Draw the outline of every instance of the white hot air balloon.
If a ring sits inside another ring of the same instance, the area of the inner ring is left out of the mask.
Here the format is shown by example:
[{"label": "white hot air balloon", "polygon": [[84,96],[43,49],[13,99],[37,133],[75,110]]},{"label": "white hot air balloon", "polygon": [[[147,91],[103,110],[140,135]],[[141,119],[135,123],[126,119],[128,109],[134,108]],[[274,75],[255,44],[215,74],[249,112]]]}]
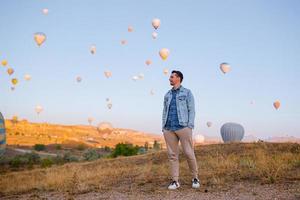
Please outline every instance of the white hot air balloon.
[{"label": "white hot air balloon", "polygon": [[155,32],[152,33],[152,38],[155,39],[157,38],[158,34]]},{"label": "white hot air balloon", "polygon": [[151,89],[150,94],[153,95],[155,94],[153,89]]},{"label": "white hot air balloon", "polygon": [[90,50],[91,54],[95,54],[96,52],[96,45],[92,45],[90,48]]},{"label": "white hot air balloon", "polygon": [[45,9],[42,9],[42,13],[45,15],[48,15],[49,10],[47,8],[43,8]]},{"label": "white hot air balloon", "polygon": [[211,127],[212,126],[212,122],[208,121],[210,122],[205,123],[207,124],[207,127]]},{"label": "white hot air balloon", "polygon": [[169,71],[166,67],[163,71],[164,76],[165,75],[168,75]]},{"label": "white hot air balloon", "polygon": [[141,73],[138,75],[138,79],[143,80],[144,79],[144,75],[145,74]]},{"label": "white hot air balloon", "polygon": [[152,20],[152,26],[156,29],[158,29],[159,28],[161,23],[160,19],[156,18]]},{"label": "white hot air balloon", "polygon": [[89,125],[91,125],[94,119],[91,117],[89,117],[88,120]]},{"label": "white hot air balloon", "polygon": [[39,105],[38,104],[35,108],[35,110],[38,115],[43,111],[43,107]]},{"label": "white hot air balloon", "polygon": [[27,81],[31,80],[31,75],[27,74],[25,74],[24,77],[25,80]]},{"label": "white hot air balloon", "polygon": [[108,110],[109,109],[113,108],[112,107],[112,103],[111,102],[107,103]]},{"label": "white hot air balloon", "polygon": [[132,79],[133,80],[135,81],[139,79],[139,77],[137,76],[133,76]]},{"label": "white hot air balloon", "polygon": [[225,74],[229,72],[231,68],[229,64],[227,63],[221,63],[220,66],[221,71]]}]

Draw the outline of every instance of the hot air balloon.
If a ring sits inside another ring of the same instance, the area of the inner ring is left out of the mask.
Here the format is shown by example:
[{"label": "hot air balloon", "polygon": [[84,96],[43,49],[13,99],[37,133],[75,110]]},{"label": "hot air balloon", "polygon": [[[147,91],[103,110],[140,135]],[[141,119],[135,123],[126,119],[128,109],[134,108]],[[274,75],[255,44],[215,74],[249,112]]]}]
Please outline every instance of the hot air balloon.
[{"label": "hot air balloon", "polygon": [[152,26],[156,29],[158,29],[160,25],[161,22],[160,19],[156,18],[152,20]]},{"label": "hot air balloon", "polygon": [[25,74],[24,77],[25,80],[27,81],[31,80],[31,75],[27,74]]},{"label": "hot air balloon", "polygon": [[244,135],[244,130],[243,126],[237,123],[230,122],[222,125],[221,130],[220,130],[222,138],[225,143],[228,142],[239,142],[243,139]]},{"label": "hot air balloon", "polygon": [[128,26],[128,32],[133,32],[133,30],[134,30],[132,26]]},{"label": "hot air balloon", "polygon": [[139,77],[137,76],[133,76],[132,79],[133,80],[135,81],[139,79]]},{"label": "hot air balloon", "polygon": [[112,107],[112,103],[111,102],[107,103],[108,110],[109,109],[113,108]]},{"label": "hot air balloon", "polygon": [[278,110],[281,104],[279,100],[276,100],[273,104],[274,108],[277,110]]},{"label": "hot air balloon", "polygon": [[76,79],[77,82],[81,82],[82,80],[83,79],[79,76],[77,76]]},{"label": "hot air balloon", "polygon": [[91,54],[95,54],[96,52],[96,46],[94,45],[93,44],[90,48],[90,50]]},{"label": "hot air balloon", "polygon": [[38,115],[43,111],[43,107],[39,105],[38,104],[35,108],[35,110]]},{"label": "hot air balloon", "polygon": [[148,65],[152,64],[152,62],[149,58],[149,60],[146,60],[145,64],[146,62],[146,65],[150,66]]},{"label": "hot air balloon", "polygon": [[109,102],[111,100],[108,98],[106,98],[106,101]]},{"label": "hot air balloon", "polygon": [[11,81],[13,85],[16,85],[18,83],[18,79],[16,78],[12,78]]},{"label": "hot air balloon", "polygon": [[212,126],[212,122],[208,122],[206,123],[208,127],[211,127]]},{"label": "hot air balloon", "polygon": [[8,61],[6,60],[2,60],[1,63],[4,67],[5,66],[8,64]]},{"label": "hot air balloon", "polygon": [[157,38],[158,34],[155,32],[152,33],[152,38],[155,39]]},{"label": "hot air balloon", "polygon": [[8,68],[7,71],[8,74],[11,75],[14,73],[14,69],[12,68]]},{"label": "hot air balloon", "polygon": [[94,119],[91,117],[89,117],[88,120],[89,125],[91,125]]},{"label": "hot air balloon", "polygon": [[49,10],[47,8],[43,8],[45,9],[42,9],[43,14],[46,15],[48,14]]},{"label": "hot air balloon", "polygon": [[127,44],[127,40],[121,40],[121,44],[123,45]]},{"label": "hot air balloon", "polygon": [[111,77],[112,76],[112,72],[110,71],[105,71],[104,74],[106,77],[107,78]]},{"label": "hot air balloon", "polygon": [[151,89],[150,94],[153,95],[155,94],[153,89]]},{"label": "hot air balloon", "polygon": [[170,53],[170,51],[166,48],[162,48],[159,52],[160,57],[164,60],[166,60],[168,57]]},{"label": "hot air balloon", "polygon": [[141,73],[138,75],[138,79],[143,80],[144,79],[144,75],[145,74]]},{"label": "hot air balloon", "polygon": [[0,113],[0,156],[4,154],[6,145],[6,136],[5,121],[3,116],[1,112]]},{"label": "hot air balloon", "polygon": [[38,32],[34,34],[34,39],[38,46],[40,46],[44,43],[46,39],[46,35],[45,34],[41,32]]},{"label": "hot air balloon", "polygon": [[12,86],[9,88],[13,91],[16,89],[14,88],[16,87]]},{"label": "hot air balloon", "polygon": [[203,135],[199,134],[196,134],[194,138],[195,143],[199,143],[197,144],[202,143],[203,143],[205,139]]},{"label": "hot air balloon", "polygon": [[220,66],[221,71],[225,74],[230,71],[231,68],[229,64],[227,63],[221,63]]},{"label": "hot air balloon", "polygon": [[166,67],[163,71],[164,75],[167,75],[169,71]]}]

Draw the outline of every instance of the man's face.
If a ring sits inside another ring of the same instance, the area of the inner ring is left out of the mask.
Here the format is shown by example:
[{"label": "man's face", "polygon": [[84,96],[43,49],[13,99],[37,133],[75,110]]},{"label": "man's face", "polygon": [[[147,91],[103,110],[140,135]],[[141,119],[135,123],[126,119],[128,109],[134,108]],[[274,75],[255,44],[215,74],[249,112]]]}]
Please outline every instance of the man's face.
[{"label": "man's face", "polygon": [[176,73],[172,73],[170,76],[169,81],[170,81],[170,85],[174,86],[175,85],[179,83],[180,83],[180,77],[178,77]]}]

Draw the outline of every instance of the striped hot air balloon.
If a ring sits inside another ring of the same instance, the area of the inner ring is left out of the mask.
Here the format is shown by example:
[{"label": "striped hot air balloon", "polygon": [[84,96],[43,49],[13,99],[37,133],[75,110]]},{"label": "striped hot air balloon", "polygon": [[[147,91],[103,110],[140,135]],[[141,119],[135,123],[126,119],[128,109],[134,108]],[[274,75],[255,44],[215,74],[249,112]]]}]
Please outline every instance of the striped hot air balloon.
[{"label": "striped hot air balloon", "polygon": [[222,138],[225,143],[228,142],[239,142],[243,139],[244,135],[244,130],[243,126],[237,123],[230,122],[222,125],[221,130],[221,134]]},{"label": "striped hot air balloon", "polygon": [[0,156],[4,153],[6,144],[6,139],[5,126],[5,122],[2,114],[1,113],[0,111]]}]

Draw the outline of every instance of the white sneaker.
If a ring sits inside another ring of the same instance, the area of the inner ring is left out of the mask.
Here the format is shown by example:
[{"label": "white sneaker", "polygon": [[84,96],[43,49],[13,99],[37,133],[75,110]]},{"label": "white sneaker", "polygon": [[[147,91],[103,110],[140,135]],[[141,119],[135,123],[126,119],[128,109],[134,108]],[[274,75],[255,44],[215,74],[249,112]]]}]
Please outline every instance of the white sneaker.
[{"label": "white sneaker", "polygon": [[199,179],[195,178],[192,180],[192,188],[195,188],[196,189],[200,187],[200,183]]},{"label": "white sneaker", "polygon": [[175,181],[173,181],[169,184],[168,189],[170,190],[174,190],[180,187],[180,186],[179,182]]}]

